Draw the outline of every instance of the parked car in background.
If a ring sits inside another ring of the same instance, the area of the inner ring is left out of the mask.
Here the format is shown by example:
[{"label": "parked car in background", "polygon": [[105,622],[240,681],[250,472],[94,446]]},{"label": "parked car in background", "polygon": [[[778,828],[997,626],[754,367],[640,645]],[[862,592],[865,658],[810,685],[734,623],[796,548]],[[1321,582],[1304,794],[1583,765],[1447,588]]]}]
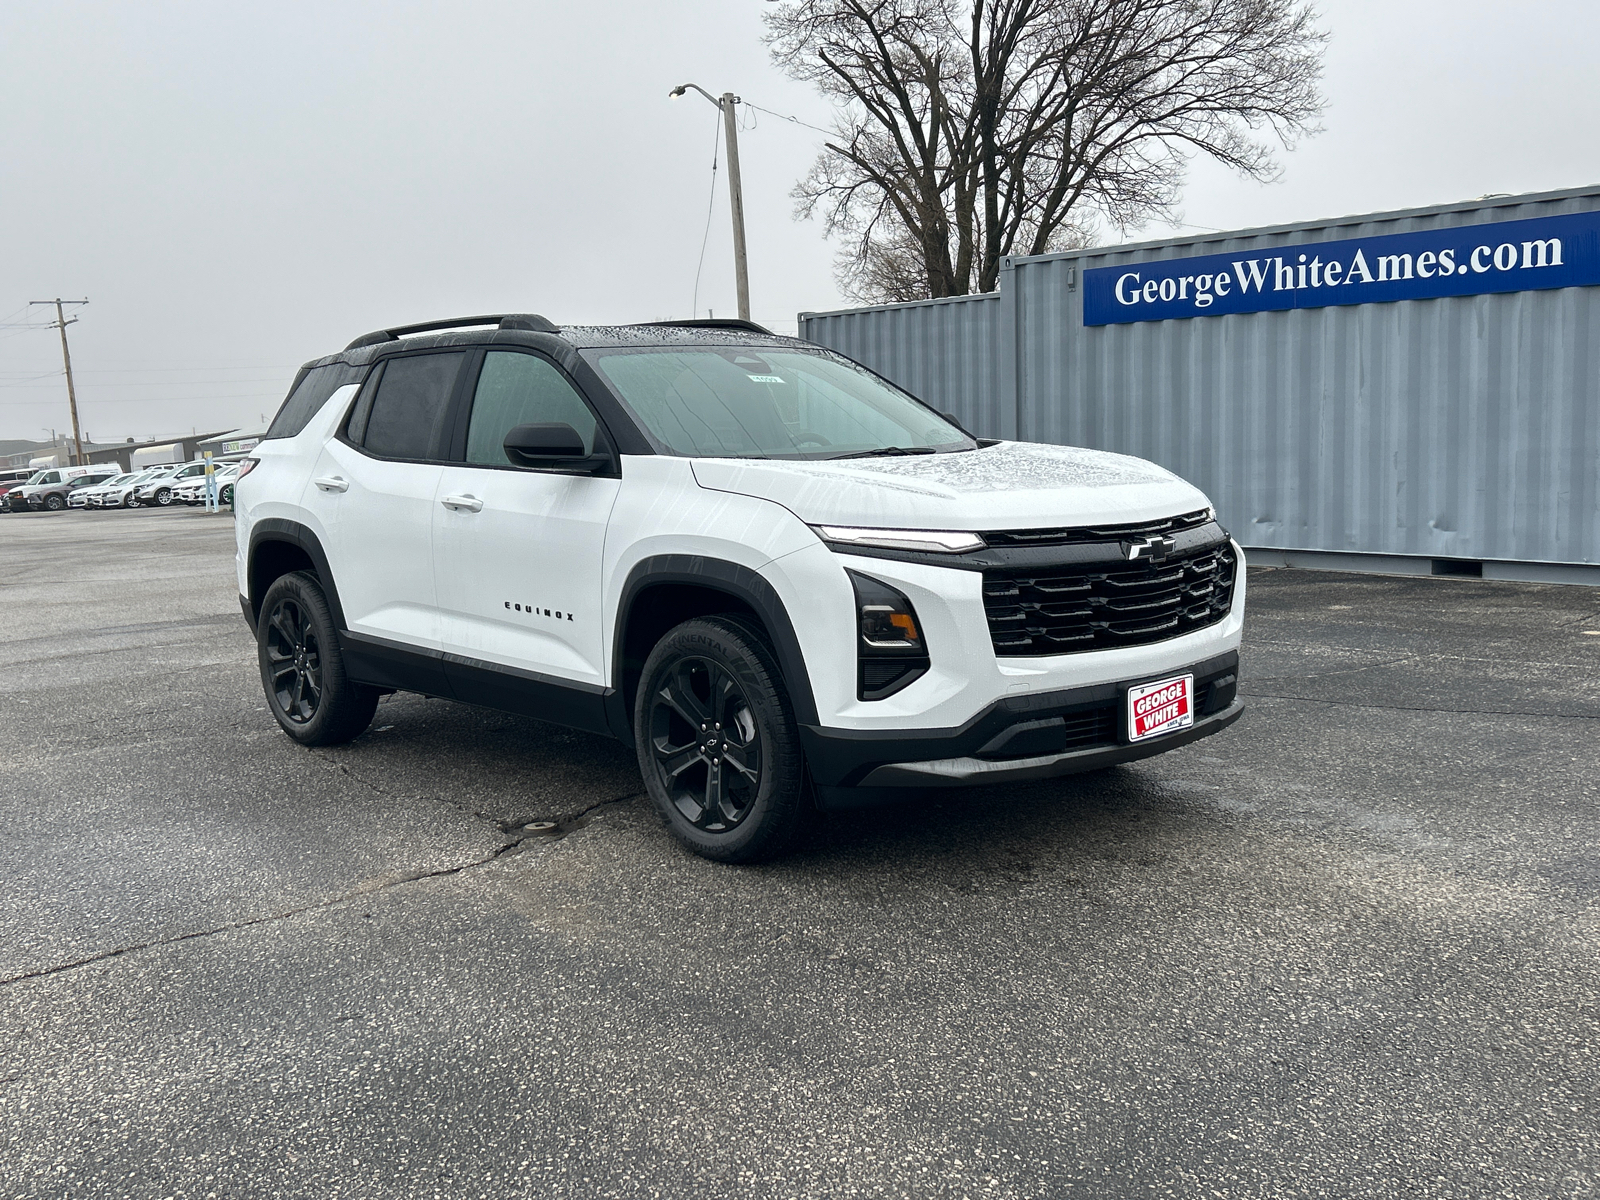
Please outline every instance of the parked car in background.
[{"label": "parked car in background", "polygon": [[76,489],[69,494],[67,503],[69,508],[82,508],[95,507],[92,501],[105,493],[107,489],[131,481],[136,473],[124,473],[113,477],[98,484],[84,486]]},{"label": "parked car in background", "polygon": [[204,473],[205,463],[197,460],[190,463],[158,468],[135,490],[130,506],[150,505],[165,507],[172,503],[174,486]]},{"label": "parked car in background", "polygon": [[43,470],[22,487],[14,489],[6,496],[12,511],[49,511],[65,510],[69,493],[79,487],[101,484],[119,472],[117,464],[51,468]]},{"label": "parked car in background", "polygon": [[[206,496],[205,477],[203,473],[176,486],[173,491],[173,501],[193,506],[205,503]],[[239,467],[237,461],[217,464],[215,475],[219,504],[231,504],[232,494],[232,481],[236,477]]]},{"label": "parked car in background", "polygon": [[32,472],[29,476],[13,485],[0,500],[7,512],[28,512],[26,496],[28,488],[41,484],[49,480],[59,480],[59,469],[42,469]]},{"label": "parked car in background", "polygon": [[0,470],[0,511],[6,511],[7,507],[6,496],[13,490],[24,485],[37,471],[31,468]]},{"label": "parked car in background", "polygon": [[88,504],[92,508],[113,508],[134,506],[132,498],[137,487],[149,478],[155,471],[165,468],[146,468],[119,478],[90,492]]}]

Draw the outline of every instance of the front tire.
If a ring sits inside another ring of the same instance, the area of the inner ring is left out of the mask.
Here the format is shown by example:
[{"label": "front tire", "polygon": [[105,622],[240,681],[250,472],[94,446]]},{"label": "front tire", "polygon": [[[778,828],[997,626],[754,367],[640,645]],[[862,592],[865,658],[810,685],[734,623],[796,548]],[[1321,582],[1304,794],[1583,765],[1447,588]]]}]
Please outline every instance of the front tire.
[{"label": "front tire", "polygon": [[64,498],[57,494],[53,494],[45,498],[44,507],[51,512],[58,512],[62,510],[67,506]]},{"label": "front tire", "polygon": [[173,499],[171,488],[161,488],[155,494],[153,499],[156,505],[163,507],[170,506]]},{"label": "front tire", "polygon": [[650,797],[664,823],[686,847],[707,858],[728,863],[751,863],[779,856],[793,844],[804,822],[803,760],[791,704],[770,649],[754,629],[732,618],[709,617],[684,622],[667,633],[651,652],[644,665],[634,708],[634,737],[639,764]]},{"label": "front tire", "polygon": [[358,737],[372,721],[380,695],[378,689],[353,682],[346,675],[333,618],[317,578],[308,572],[295,572],[279,577],[263,598],[257,629],[259,667],[269,708],[287,735],[305,746],[339,745]]}]

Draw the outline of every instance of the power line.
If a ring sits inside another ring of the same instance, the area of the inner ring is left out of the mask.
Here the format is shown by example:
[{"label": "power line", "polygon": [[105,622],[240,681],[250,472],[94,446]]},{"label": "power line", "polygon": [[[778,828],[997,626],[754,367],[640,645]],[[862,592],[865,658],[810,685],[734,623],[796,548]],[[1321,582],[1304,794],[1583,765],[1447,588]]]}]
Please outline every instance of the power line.
[{"label": "power line", "polygon": [[[121,403],[195,405],[220,400],[275,398],[282,400],[282,391],[264,393],[220,394],[197,397],[118,397],[98,398],[87,403],[95,406]],[[53,401],[34,401],[19,399],[15,400],[0,400],[0,407],[38,406],[57,403]]]},{"label": "power line", "polygon": [[745,100],[744,105],[748,108],[829,136],[834,136],[835,131],[822,128],[801,120],[796,117],[769,110]]}]

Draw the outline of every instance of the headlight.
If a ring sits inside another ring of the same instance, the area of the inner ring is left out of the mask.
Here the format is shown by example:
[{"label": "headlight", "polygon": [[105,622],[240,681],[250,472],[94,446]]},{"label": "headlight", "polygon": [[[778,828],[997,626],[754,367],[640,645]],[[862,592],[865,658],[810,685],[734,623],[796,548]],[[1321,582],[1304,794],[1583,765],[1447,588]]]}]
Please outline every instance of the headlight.
[{"label": "headlight", "polygon": [[839,545],[952,554],[984,549],[986,544],[979,534],[962,531],[880,529],[831,526],[815,526],[814,529],[822,539]]},{"label": "headlight", "polygon": [[866,701],[882,699],[904,688],[928,670],[930,662],[925,640],[916,614],[908,597],[887,583],[847,570],[855,595],[858,625],[858,698]]}]

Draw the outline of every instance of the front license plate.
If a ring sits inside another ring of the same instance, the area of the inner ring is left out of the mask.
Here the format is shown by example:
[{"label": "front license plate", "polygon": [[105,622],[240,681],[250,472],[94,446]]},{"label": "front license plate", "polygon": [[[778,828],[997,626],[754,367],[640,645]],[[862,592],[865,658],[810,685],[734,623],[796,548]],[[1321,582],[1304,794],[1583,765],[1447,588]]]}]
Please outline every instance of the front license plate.
[{"label": "front license plate", "polygon": [[1134,742],[1174,732],[1192,726],[1194,722],[1194,678],[1191,673],[1147,684],[1131,687],[1128,692],[1128,720],[1129,740]]}]

